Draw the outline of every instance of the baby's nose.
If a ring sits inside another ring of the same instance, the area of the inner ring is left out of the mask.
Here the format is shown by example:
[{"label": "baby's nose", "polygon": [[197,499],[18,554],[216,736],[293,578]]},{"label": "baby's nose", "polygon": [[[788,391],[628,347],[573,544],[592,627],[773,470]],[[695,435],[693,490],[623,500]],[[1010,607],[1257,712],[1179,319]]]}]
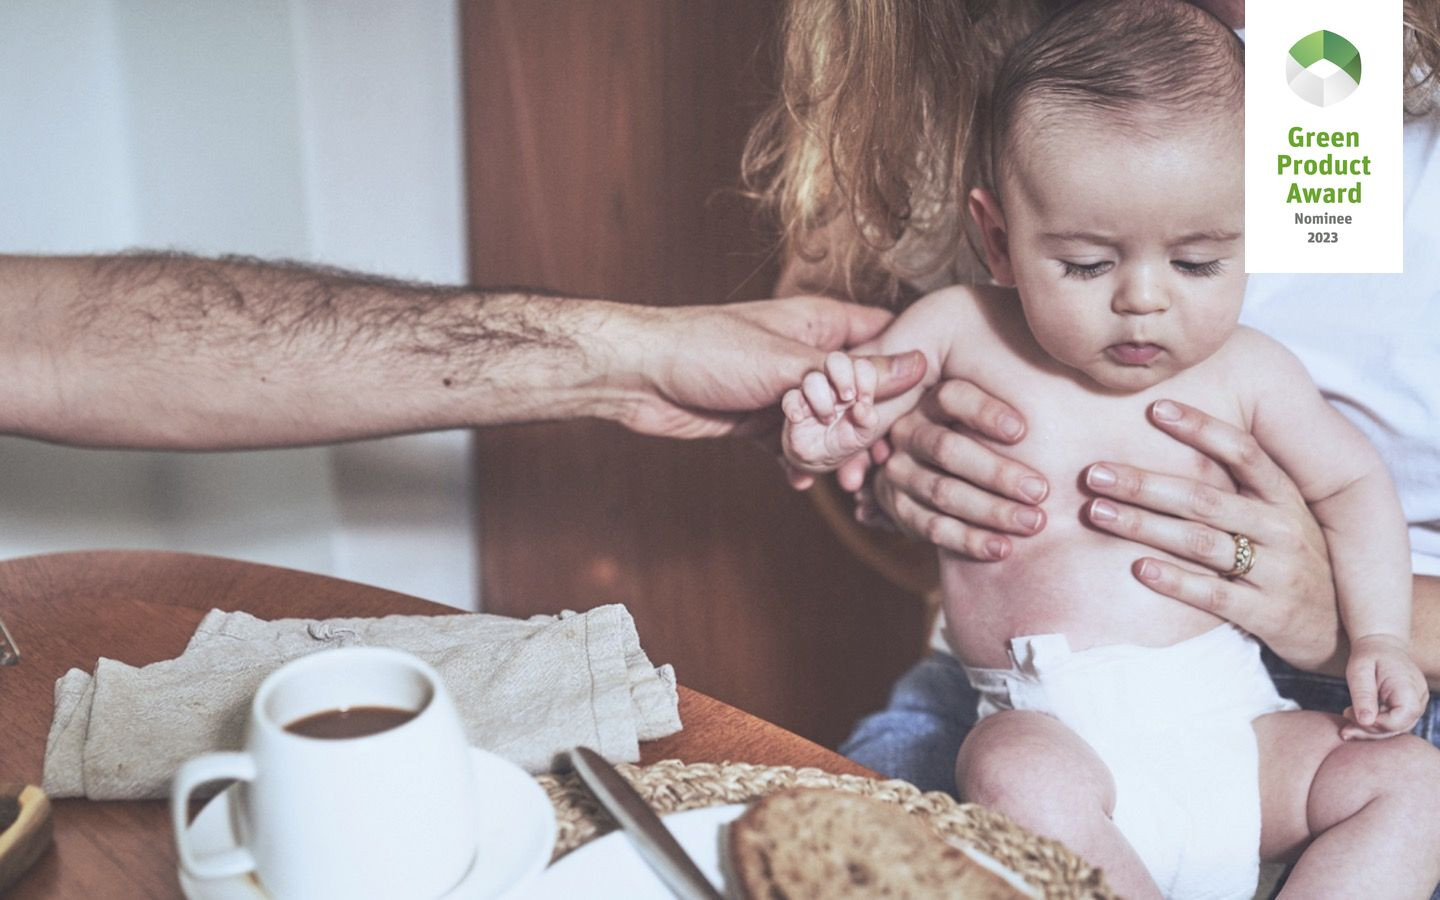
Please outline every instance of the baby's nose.
[{"label": "baby's nose", "polygon": [[1112,301],[1112,310],[1118,314],[1141,315],[1164,311],[1170,304],[1167,292],[1164,285],[1147,266],[1134,271],[1120,281]]}]

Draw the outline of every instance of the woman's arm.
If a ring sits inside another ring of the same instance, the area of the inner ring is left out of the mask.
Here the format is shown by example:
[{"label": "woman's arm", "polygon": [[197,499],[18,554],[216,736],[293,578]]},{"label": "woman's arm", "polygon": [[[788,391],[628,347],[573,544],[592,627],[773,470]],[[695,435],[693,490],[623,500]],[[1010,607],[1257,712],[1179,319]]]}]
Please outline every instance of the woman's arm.
[{"label": "woman's arm", "polygon": [[[1343,677],[1349,649],[1340,620],[1324,535],[1294,484],[1246,432],[1179,403],[1151,407],[1152,424],[1226,466],[1247,495],[1228,494],[1200,482],[1113,463],[1098,463],[1087,472],[1087,483],[1094,492],[1115,501],[1116,518],[1090,520],[1098,527],[1198,563],[1207,571],[1197,571],[1152,557],[1136,560],[1131,572],[1152,590],[1228,619],[1261,639],[1286,661],[1299,668]],[[872,513],[912,534],[958,552],[966,552],[977,521],[990,523],[993,532],[1024,533],[1014,511],[1026,506],[1006,503],[975,488],[967,479],[963,456],[947,454],[946,405],[963,403],[953,387],[964,383],[944,381],[929,393],[919,409],[900,420],[891,432],[892,458],[875,475]],[[1412,651],[1432,690],[1440,692],[1440,577],[1417,575],[1412,578]],[[1239,532],[1263,540],[1264,556],[1245,582],[1220,577],[1234,565],[1233,534]],[[1096,481],[1093,473],[1102,464],[1115,478]]]},{"label": "woman's arm", "polygon": [[[1118,517],[1108,521],[1091,520],[1099,527],[1191,560],[1209,570],[1199,572],[1148,556],[1132,567],[1137,578],[1156,591],[1228,619],[1260,638],[1286,661],[1299,668],[1343,677],[1348,650],[1337,607],[1325,537],[1295,485],[1248,433],[1183,404],[1162,402],[1151,408],[1151,420],[1157,427],[1226,466],[1244,493],[1235,496],[1189,479],[1160,475],[1124,465],[1102,463],[1118,476],[1112,483],[1087,482],[1094,491],[1117,501]],[[1440,578],[1414,576],[1412,649],[1431,687],[1440,689]],[[1254,569],[1244,582],[1220,577],[1234,562],[1233,534],[1239,532],[1264,543]]]},{"label": "woman's arm", "polygon": [[[816,297],[705,307],[651,307],[551,297],[524,289],[480,289],[411,284],[318,267],[240,259],[208,259],[172,254],[133,254],[103,257],[0,257],[0,431],[76,445],[208,449],[308,444],[422,430],[585,416],[606,417],[646,434],[698,437],[753,431],[764,421],[779,424],[773,409],[785,389],[823,361],[825,351],[869,340],[891,320],[889,313]],[[915,359],[881,365],[882,391],[905,390],[921,377]]]}]

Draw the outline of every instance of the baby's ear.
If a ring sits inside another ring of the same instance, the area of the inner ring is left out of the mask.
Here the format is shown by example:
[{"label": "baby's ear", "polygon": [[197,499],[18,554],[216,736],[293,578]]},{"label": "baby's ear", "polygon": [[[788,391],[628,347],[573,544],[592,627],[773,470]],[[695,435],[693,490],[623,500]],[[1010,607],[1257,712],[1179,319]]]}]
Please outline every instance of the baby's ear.
[{"label": "baby's ear", "polygon": [[988,268],[996,283],[1003,286],[1014,286],[1016,282],[1008,246],[1008,235],[1003,210],[997,198],[985,188],[976,187],[970,191],[968,198],[969,211],[980,230]]}]

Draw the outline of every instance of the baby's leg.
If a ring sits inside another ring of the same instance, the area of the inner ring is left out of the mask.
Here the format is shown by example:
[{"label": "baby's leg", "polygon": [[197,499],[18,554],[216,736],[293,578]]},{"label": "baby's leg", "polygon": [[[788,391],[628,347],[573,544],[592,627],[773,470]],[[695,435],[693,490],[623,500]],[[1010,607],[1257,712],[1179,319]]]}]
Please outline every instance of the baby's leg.
[{"label": "baby's leg", "polygon": [[1411,898],[1428,897],[1440,878],[1440,750],[1409,734],[1378,741],[1340,741],[1338,734],[1343,719],[1324,713],[1301,711],[1266,715],[1254,722],[1259,744],[1262,809],[1262,860],[1288,860],[1300,856],[1280,896],[1303,898],[1318,897]]},{"label": "baby's leg", "polygon": [[1104,871],[1110,886],[1125,898],[1160,897],[1159,890],[1136,853],[1112,822],[1116,793],[1114,777],[1092,748],[1072,730],[1050,716],[1030,711],[1009,710],[995,714],[977,724],[963,744],[956,763],[956,781],[962,798],[1001,811],[1029,830],[1059,840]]}]

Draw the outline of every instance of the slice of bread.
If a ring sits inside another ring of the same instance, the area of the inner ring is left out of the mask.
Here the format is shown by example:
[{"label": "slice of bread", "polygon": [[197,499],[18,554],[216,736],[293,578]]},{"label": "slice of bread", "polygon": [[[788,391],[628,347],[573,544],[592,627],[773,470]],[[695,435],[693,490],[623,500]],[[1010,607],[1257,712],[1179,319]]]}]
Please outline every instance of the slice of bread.
[{"label": "slice of bread", "polygon": [[790,789],[759,798],[730,826],[726,851],[727,885],[732,895],[750,900],[799,900],[803,898],[974,898],[978,900],[1016,900],[1040,895],[994,860],[949,845],[923,821],[898,806],[850,792],[825,789]]}]

